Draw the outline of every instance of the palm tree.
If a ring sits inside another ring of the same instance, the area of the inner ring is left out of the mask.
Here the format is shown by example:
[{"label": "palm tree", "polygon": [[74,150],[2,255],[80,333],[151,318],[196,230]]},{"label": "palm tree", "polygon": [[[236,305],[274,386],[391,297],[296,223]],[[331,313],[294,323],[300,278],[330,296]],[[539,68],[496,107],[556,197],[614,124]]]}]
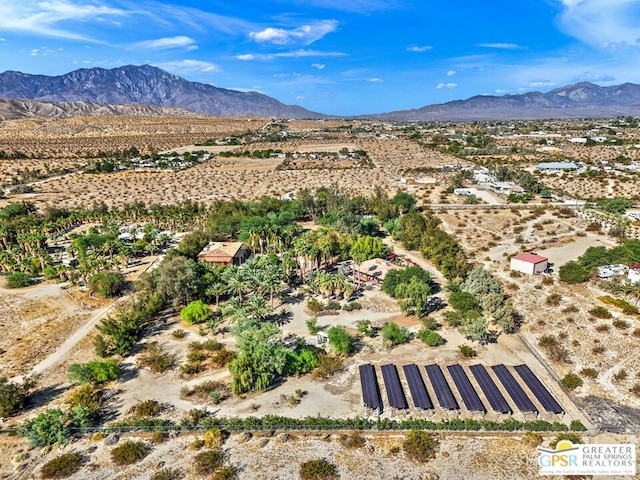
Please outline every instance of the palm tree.
[{"label": "palm tree", "polygon": [[234,265],[230,265],[224,272],[222,276],[227,286],[227,291],[231,294],[239,297],[242,301],[243,294],[249,291],[245,271]]},{"label": "palm tree", "polygon": [[228,301],[222,308],[222,313],[224,317],[232,317],[232,322],[241,321],[248,318],[247,309],[245,303],[241,297],[231,297]]},{"label": "palm tree", "polygon": [[268,316],[271,312],[271,308],[267,305],[265,299],[260,295],[253,295],[246,306],[247,317],[262,320]]},{"label": "palm tree", "polygon": [[219,297],[227,292],[227,286],[220,282],[215,282],[209,286],[206,290],[207,295],[215,297],[216,308],[219,306]]}]

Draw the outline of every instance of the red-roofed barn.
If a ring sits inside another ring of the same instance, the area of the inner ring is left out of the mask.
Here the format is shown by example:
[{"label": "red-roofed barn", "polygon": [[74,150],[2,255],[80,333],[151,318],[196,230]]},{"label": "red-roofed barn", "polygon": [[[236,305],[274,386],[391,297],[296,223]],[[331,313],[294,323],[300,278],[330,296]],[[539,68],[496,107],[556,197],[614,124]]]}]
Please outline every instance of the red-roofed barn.
[{"label": "red-roofed barn", "polygon": [[511,257],[510,270],[516,271],[527,274],[535,274],[544,272],[548,266],[548,259],[534,253],[522,253]]}]

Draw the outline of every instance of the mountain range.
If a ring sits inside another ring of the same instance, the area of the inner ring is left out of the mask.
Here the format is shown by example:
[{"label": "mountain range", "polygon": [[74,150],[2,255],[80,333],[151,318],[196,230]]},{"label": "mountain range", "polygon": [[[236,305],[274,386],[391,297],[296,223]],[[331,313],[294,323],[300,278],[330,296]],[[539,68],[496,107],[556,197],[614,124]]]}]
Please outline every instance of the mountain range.
[{"label": "mountain range", "polygon": [[199,113],[224,116],[249,115],[288,118],[324,118],[324,115],[309,111],[299,106],[283,104],[277,100],[257,92],[243,92],[220,88],[207,84],[188,81],[158,68],[147,65],[137,66],[130,65],[111,69],[95,68],[78,70],[59,76],[32,75],[14,71],[7,71],[0,74],[0,97],[29,99],[50,102],[74,102],[79,101],[112,105],[135,104],[182,108]]},{"label": "mountain range", "polygon": [[[130,65],[111,69],[94,68],[77,70],[60,76],[32,75],[14,71],[0,73],[0,98],[25,100],[6,100],[0,103],[0,118],[17,118],[27,116],[56,116],[113,114],[136,115],[189,114],[185,111],[222,116],[255,115],[269,117],[322,119],[330,116],[308,110],[296,105],[286,105],[273,98],[257,92],[242,92],[189,81],[150,65],[134,66]],[[537,92],[501,96],[481,95],[442,104],[429,105],[416,109],[358,116],[357,118],[391,121],[458,121],[590,118],[640,115],[640,85],[628,83],[604,87],[587,82],[583,82],[555,89],[547,93]]]}]

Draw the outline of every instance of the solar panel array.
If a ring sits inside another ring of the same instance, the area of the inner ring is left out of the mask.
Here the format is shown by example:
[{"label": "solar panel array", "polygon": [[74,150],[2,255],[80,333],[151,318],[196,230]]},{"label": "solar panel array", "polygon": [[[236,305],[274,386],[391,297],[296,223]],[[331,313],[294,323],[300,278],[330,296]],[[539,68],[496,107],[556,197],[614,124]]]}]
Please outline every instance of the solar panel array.
[{"label": "solar panel array", "polygon": [[378,409],[382,413],[383,408],[381,395],[374,366],[370,364],[360,365],[359,370],[364,403],[366,407],[373,409]]},{"label": "solar panel array", "polygon": [[446,366],[457,388],[466,407],[470,411],[475,411],[486,412],[486,408],[479,397],[464,370],[459,364]]},{"label": "solar panel array", "polygon": [[432,385],[439,403],[441,407],[450,410],[456,410],[460,408],[448,383],[445,378],[441,368],[436,364],[426,365],[425,369]]},{"label": "solar panel array", "polygon": [[502,413],[512,413],[512,410],[504,397],[497,387],[493,380],[488,373],[483,365],[477,364],[469,367],[471,371],[492,408],[495,412]]},{"label": "solar panel array", "polygon": [[408,405],[400,380],[396,366],[391,364],[381,366],[385,386],[390,405],[394,408],[401,409],[407,409]]},{"label": "solar panel array", "polygon": [[514,367],[516,371],[547,412],[556,413],[564,413],[563,409],[542,383],[535,375],[528,366],[523,364]]},{"label": "solar panel array", "polygon": [[408,383],[415,407],[421,409],[433,409],[434,407],[425,385],[425,384],[419,370],[418,366],[414,364],[404,365],[403,370]]},{"label": "solar panel array", "polygon": [[[485,366],[478,364],[468,367],[493,411],[500,413],[513,413],[512,409]],[[457,363],[446,367],[468,411],[487,412],[486,407],[462,366]],[[538,413],[538,409],[508,368],[502,364],[491,367],[518,409],[522,412],[531,412]],[[557,414],[564,412],[561,406],[526,364],[513,367],[522,380],[547,412]],[[460,408],[452,389],[439,365],[433,364],[424,367],[440,407],[449,410],[456,410]],[[419,409],[430,410],[434,409],[434,403],[418,367],[415,363],[402,366],[415,407]],[[381,413],[383,409],[383,402],[374,365],[369,364],[359,366],[361,385],[364,404],[367,408],[376,409]],[[396,409],[405,409],[409,407],[397,367],[391,363],[381,367],[389,405]]]},{"label": "solar panel array", "polygon": [[523,412],[533,412],[538,413],[537,409],[505,365],[502,364],[491,367],[505,388],[508,393],[514,401],[519,410]]}]

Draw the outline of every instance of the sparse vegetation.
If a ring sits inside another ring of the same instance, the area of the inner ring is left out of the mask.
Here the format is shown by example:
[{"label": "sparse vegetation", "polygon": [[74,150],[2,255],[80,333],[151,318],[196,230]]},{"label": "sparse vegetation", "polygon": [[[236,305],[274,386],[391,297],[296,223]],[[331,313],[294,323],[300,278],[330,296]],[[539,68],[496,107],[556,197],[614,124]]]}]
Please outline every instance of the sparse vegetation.
[{"label": "sparse vegetation", "polygon": [[79,471],[86,461],[86,457],[81,452],[72,452],[59,455],[44,464],[40,472],[43,478],[48,479],[59,479],[66,478]]},{"label": "sparse vegetation", "polygon": [[140,441],[127,440],[111,450],[111,460],[117,465],[130,465],[139,461],[146,457],[151,451],[151,447]]},{"label": "sparse vegetation", "polygon": [[404,451],[408,458],[421,463],[425,463],[435,458],[435,456],[439,442],[433,435],[423,431],[413,430],[408,435],[403,444]]},{"label": "sparse vegetation", "polygon": [[300,465],[299,473],[301,480],[339,480],[338,470],[336,466],[325,459],[317,459],[305,462]]}]

